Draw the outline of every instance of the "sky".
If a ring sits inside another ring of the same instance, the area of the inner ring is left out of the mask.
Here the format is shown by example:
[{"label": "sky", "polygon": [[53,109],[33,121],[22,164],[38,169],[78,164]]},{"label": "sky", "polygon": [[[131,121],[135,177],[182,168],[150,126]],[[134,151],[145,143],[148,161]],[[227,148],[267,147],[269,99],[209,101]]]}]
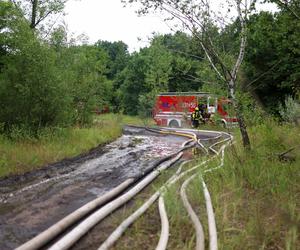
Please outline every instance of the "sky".
[{"label": "sky", "polygon": [[[95,42],[99,40],[117,41],[121,40],[127,44],[131,52],[140,48],[148,45],[148,37],[152,37],[152,32],[160,33],[163,34],[171,32],[169,28],[158,15],[151,14],[146,16],[140,17],[135,13],[135,8],[128,6],[124,8],[120,0],[71,0],[68,1],[65,10],[67,15],[63,18],[67,24],[69,31],[74,32],[77,36],[84,32],[89,38],[90,42]],[[137,41],[139,37],[142,41]]]},{"label": "sky", "polygon": [[[99,40],[116,41],[124,41],[129,47],[130,52],[139,50],[139,48],[147,46],[149,43],[149,38],[153,37],[153,32],[162,34],[171,33],[170,28],[166,25],[161,16],[153,14],[140,17],[135,13],[136,8],[132,6],[123,7],[121,0],[69,0],[66,5],[65,11],[66,15],[64,19],[69,31],[70,32],[77,36],[84,33],[89,38],[89,42],[93,43]],[[259,9],[271,10],[274,9],[274,6],[265,6]]]}]

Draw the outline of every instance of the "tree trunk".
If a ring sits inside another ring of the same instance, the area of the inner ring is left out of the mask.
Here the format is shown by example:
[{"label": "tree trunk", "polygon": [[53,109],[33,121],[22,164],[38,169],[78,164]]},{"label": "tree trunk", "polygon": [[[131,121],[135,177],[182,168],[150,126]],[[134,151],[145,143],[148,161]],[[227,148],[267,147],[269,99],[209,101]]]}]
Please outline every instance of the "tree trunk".
[{"label": "tree trunk", "polygon": [[234,80],[232,79],[231,79],[228,85],[229,87],[229,96],[233,104],[234,110],[235,111],[239,126],[244,148],[248,150],[251,150],[251,145],[249,137],[247,130],[246,124],[244,118],[241,108],[240,103],[236,100],[235,93],[235,87],[236,85]]},{"label": "tree trunk", "polygon": [[238,101],[234,99],[232,99],[233,104],[237,119],[238,119],[238,123],[239,125],[240,131],[242,138],[244,148],[248,150],[251,150],[251,145],[249,137],[247,130],[246,124],[244,118],[243,113],[242,113],[240,105]]},{"label": "tree trunk", "polygon": [[38,4],[38,0],[33,0],[32,2],[32,6],[31,21],[30,28],[33,29],[36,27],[37,10]]}]

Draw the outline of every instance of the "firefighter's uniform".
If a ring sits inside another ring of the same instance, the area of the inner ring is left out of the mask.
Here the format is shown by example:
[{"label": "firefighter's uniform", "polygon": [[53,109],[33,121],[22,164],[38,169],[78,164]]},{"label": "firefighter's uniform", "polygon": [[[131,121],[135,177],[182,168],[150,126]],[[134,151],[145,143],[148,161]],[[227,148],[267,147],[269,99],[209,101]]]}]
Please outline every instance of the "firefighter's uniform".
[{"label": "firefighter's uniform", "polygon": [[205,118],[205,113],[206,115],[207,108],[205,104],[200,104],[198,105],[199,111],[203,119]]},{"label": "firefighter's uniform", "polygon": [[194,111],[191,115],[192,127],[197,128],[199,125],[201,117],[201,115],[199,111],[199,109],[197,106]]}]

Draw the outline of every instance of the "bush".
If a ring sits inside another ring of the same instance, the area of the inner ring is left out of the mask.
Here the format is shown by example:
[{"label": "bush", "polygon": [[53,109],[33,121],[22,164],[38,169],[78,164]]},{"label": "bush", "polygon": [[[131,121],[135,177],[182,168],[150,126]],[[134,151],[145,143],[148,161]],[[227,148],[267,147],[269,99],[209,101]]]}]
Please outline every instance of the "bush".
[{"label": "bush", "polygon": [[50,49],[44,47],[37,42],[29,43],[27,49],[18,53],[10,56],[0,76],[0,98],[1,102],[0,119],[0,123],[4,123],[5,130],[10,130],[14,127],[26,127],[34,131],[41,127],[60,125],[68,125],[71,121],[70,109],[71,101],[66,88],[59,77],[59,73],[55,65],[55,56]]},{"label": "bush", "polygon": [[238,93],[238,99],[241,105],[241,109],[245,119],[248,126],[254,126],[260,124],[267,118],[267,114],[263,112],[263,110],[257,105],[252,97],[247,93]]},{"label": "bush", "polygon": [[140,117],[144,118],[151,117],[152,113],[152,109],[153,109],[156,97],[156,95],[154,91],[151,92],[146,94],[140,95],[138,101],[139,99],[139,106],[138,113]]},{"label": "bush", "polygon": [[30,130],[34,134],[40,127],[54,126],[58,125],[63,126],[70,124],[72,116],[71,107],[71,99],[68,93],[67,87],[64,83],[61,71],[57,66],[57,55],[53,50],[39,40],[36,35],[29,27],[27,22],[14,11],[6,13],[9,17],[4,27],[1,31],[0,47],[5,50],[5,53],[0,55],[1,68],[0,75],[0,122],[5,132],[13,132],[13,134],[26,133]]},{"label": "bush", "polygon": [[282,119],[287,122],[295,123],[299,125],[300,125],[300,104],[290,96],[285,99],[284,105],[280,104],[279,108],[279,112],[281,116]]},{"label": "bush", "polygon": [[1,16],[5,22],[1,21],[0,34],[0,133],[7,133],[12,139],[34,137],[39,138],[39,131],[44,128],[55,127],[65,127],[75,124],[83,126],[92,124],[93,109],[98,108],[108,107],[112,97],[112,82],[108,81],[105,75],[107,70],[107,56],[106,52],[94,46],[66,46],[62,43],[56,43],[52,47],[40,40],[37,35],[29,26],[17,9],[11,4],[7,3],[5,8],[1,8]]}]

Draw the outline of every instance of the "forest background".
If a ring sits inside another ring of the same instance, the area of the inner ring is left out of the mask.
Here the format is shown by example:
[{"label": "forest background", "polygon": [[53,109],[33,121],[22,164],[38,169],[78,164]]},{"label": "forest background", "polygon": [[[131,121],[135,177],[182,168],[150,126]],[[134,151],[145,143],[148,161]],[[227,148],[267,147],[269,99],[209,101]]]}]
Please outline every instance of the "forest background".
[{"label": "forest background", "polygon": [[[64,12],[65,0],[0,0],[0,178],[15,174],[21,174],[66,158],[75,156],[114,140],[122,134],[122,125],[131,123],[140,125],[151,120],[151,113],[156,94],[163,91],[205,91],[221,96],[228,97],[228,85],[218,77],[196,36],[180,31],[164,35],[154,33],[150,40],[150,45],[130,54],[124,42],[99,41],[94,44],[88,44],[84,36],[71,38],[66,25],[55,22],[56,16]],[[227,150],[223,168],[204,177],[211,192],[217,219],[220,249],[240,249],[240,245],[247,249],[299,249],[300,244],[299,231],[299,193],[300,125],[300,0],[272,0],[278,7],[278,12],[254,12],[245,20],[247,25],[246,33],[247,39],[245,55],[236,80],[235,90],[249,133],[253,149],[247,150],[242,146],[240,134],[235,130],[231,131],[238,142]],[[222,73],[221,61],[231,68],[239,52],[241,33],[241,22],[237,19],[223,26],[210,25],[208,31],[220,58],[211,58],[218,70]],[[166,203],[170,213],[172,226],[179,229],[171,244],[176,249],[189,249],[192,243],[186,238],[194,240],[193,231],[177,199],[170,195]],[[152,224],[141,220],[140,226],[133,227],[130,248],[142,249],[153,230]],[[190,192],[193,204],[198,206],[201,190],[196,182]],[[112,113],[95,116],[95,110],[104,111],[108,108]],[[151,225],[150,232],[144,229],[143,225]],[[125,249],[122,241],[119,249]],[[203,206],[199,211],[206,211]],[[209,129],[219,129],[215,126]]]},{"label": "forest background", "polygon": [[[66,26],[62,25],[50,26],[49,17],[63,11],[65,1],[0,1],[0,132],[6,134],[18,132],[37,136],[39,129],[74,126],[88,126],[92,123],[93,111],[106,109],[123,114],[150,116],[156,94],[163,91],[206,91],[222,96],[228,96],[227,87],[214,73],[198,41],[192,35],[179,31],[167,35],[154,34],[149,47],[142,48],[139,52],[129,53],[127,45],[123,42],[98,41],[94,44],[80,44],[80,40],[69,39]],[[299,98],[300,60],[300,38],[299,5],[298,1],[290,1],[288,9],[280,5],[277,13],[263,12],[252,14],[247,21],[247,47],[244,61],[238,77],[238,87],[239,98],[243,104],[243,109],[248,123],[254,122],[251,113],[265,113],[277,116],[281,119],[292,119],[296,114],[285,114],[296,112]],[[240,25],[237,20],[221,28],[211,24],[210,33],[222,53],[223,60],[230,61],[238,53]],[[34,10],[34,2],[39,3]]]}]

